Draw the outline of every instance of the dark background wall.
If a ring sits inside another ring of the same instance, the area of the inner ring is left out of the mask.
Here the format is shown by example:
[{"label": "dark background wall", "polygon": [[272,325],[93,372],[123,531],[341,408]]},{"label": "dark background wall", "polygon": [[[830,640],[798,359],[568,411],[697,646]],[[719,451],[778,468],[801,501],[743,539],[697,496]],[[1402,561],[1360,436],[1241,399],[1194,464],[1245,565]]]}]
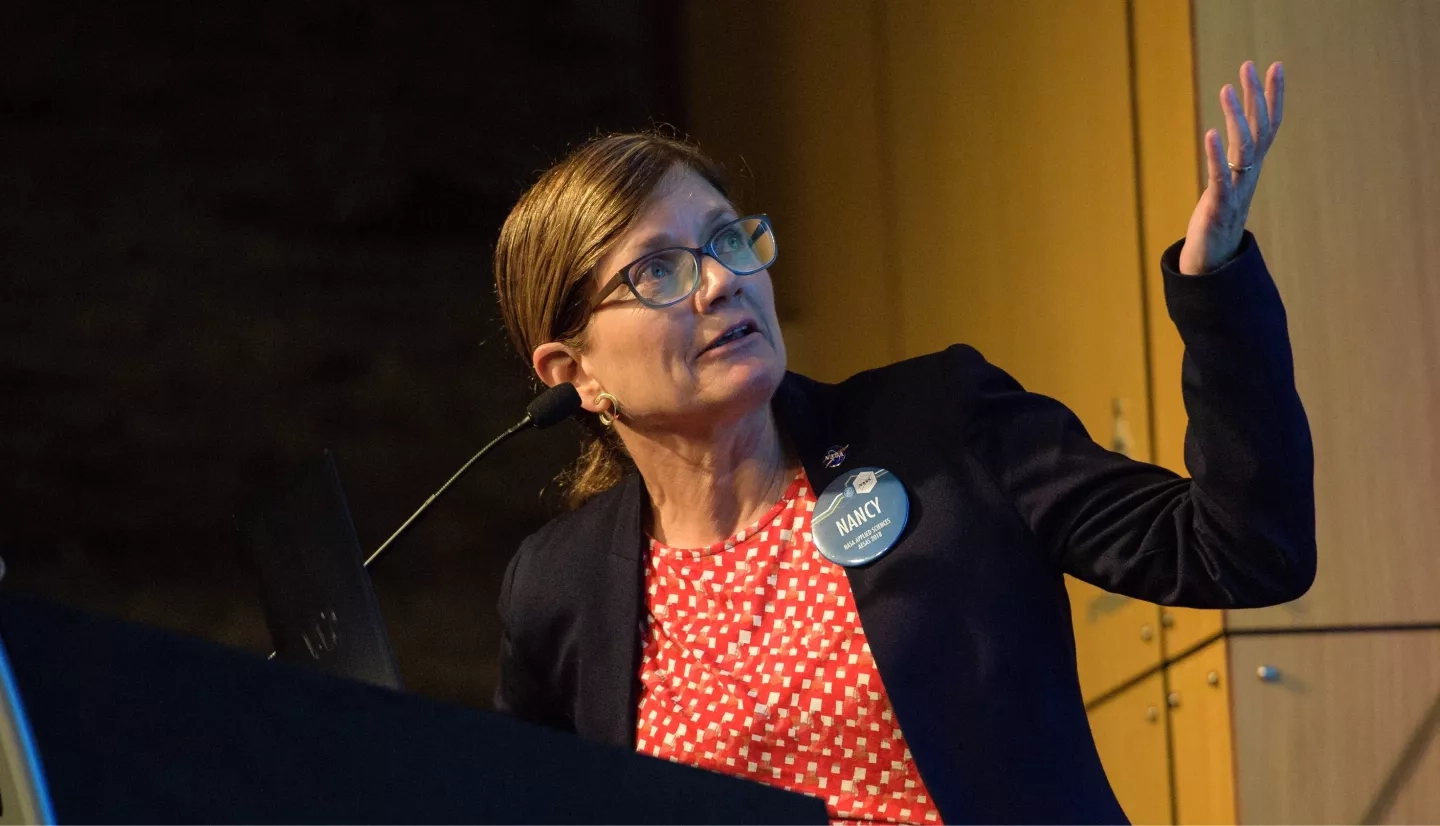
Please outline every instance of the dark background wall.
[{"label": "dark background wall", "polygon": [[[294,463],[333,448],[364,548],[372,549],[477,447],[519,416],[533,389],[498,320],[489,260],[498,226],[519,193],[568,146],[599,132],[681,122],[675,16],[666,0],[506,3],[387,0],[143,2],[8,0],[0,10],[0,552],[9,568],[1,587],[208,638],[259,653],[269,649],[253,572],[235,546],[231,519],[237,505]],[[519,541],[557,507],[540,491],[573,454],[573,435],[561,428],[514,441],[472,475],[373,574],[409,689],[485,706],[493,683],[497,578]]]}]

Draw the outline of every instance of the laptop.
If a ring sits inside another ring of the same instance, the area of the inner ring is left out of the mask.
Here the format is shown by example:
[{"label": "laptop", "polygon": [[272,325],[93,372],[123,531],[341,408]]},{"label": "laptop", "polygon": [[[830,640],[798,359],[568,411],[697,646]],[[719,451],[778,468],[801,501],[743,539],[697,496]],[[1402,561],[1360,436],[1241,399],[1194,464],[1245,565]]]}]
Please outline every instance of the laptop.
[{"label": "laptop", "polygon": [[254,502],[237,517],[240,542],[259,572],[263,612],[272,638],[276,657],[330,674],[395,689],[402,687],[399,671],[372,586],[331,452],[327,451],[300,469],[277,493]]}]

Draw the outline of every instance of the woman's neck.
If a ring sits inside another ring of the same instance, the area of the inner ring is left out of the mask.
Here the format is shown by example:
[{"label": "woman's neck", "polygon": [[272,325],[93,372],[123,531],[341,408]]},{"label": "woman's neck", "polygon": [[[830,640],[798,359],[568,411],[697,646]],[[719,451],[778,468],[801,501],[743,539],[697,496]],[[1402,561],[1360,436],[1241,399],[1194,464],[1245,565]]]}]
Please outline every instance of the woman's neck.
[{"label": "woman's neck", "polygon": [[682,548],[705,547],[729,537],[765,513],[783,493],[791,477],[791,463],[768,404],[741,421],[727,423],[710,431],[686,434],[646,434],[628,429],[623,433],[625,444],[645,483],[651,501],[650,534],[664,545]]}]

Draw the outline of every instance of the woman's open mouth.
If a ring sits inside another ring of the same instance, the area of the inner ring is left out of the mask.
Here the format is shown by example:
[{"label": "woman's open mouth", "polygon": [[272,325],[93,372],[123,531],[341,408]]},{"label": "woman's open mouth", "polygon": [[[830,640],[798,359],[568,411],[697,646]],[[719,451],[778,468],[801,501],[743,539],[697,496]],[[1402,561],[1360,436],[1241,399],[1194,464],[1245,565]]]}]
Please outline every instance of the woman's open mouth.
[{"label": "woman's open mouth", "polygon": [[758,326],[747,320],[732,326],[703,349],[701,355],[718,349],[730,347],[754,335],[758,335],[759,331]]}]

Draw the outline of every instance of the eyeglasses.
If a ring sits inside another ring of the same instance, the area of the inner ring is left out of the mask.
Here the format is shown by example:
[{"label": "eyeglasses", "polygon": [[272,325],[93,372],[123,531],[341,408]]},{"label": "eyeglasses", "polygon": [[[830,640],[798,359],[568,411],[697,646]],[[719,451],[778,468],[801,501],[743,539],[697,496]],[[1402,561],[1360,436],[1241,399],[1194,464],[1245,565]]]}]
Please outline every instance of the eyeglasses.
[{"label": "eyeglasses", "polygon": [[599,292],[589,308],[593,310],[623,284],[627,285],[638,300],[648,307],[660,308],[674,304],[692,295],[700,284],[701,256],[710,256],[737,276],[747,276],[769,267],[776,259],[778,250],[770,220],[765,214],[738,218],[719,228],[705,245],[699,248],[668,248],[648,254],[620,270]]}]

